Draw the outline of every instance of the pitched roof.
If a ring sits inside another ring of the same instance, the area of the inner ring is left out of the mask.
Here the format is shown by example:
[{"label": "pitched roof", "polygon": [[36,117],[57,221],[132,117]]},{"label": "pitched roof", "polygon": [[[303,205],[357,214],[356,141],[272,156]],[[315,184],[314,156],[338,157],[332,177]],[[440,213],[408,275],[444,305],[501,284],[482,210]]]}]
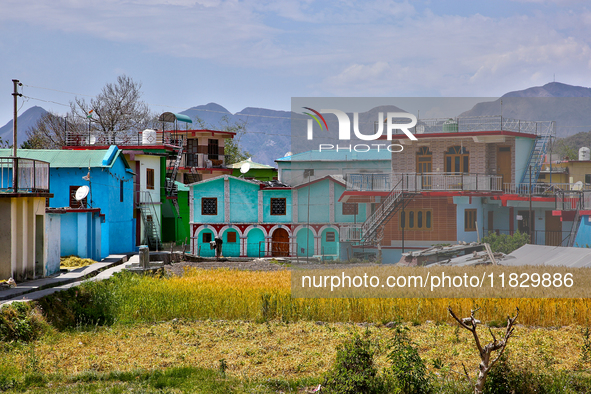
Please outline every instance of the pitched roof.
[{"label": "pitched roof", "polygon": [[392,158],[392,152],[389,152],[386,148],[382,148],[378,153],[378,149],[373,149],[366,152],[360,152],[345,150],[343,149],[338,151],[334,150],[328,150],[320,152],[321,151],[316,150],[304,152],[280,158],[275,160],[277,162],[304,161],[356,161],[383,160],[390,161]]},{"label": "pitched roof", "polygon": [[275,169],[274,167],[267,165],[259,163],[253,162],[249,159],[248,159],[236,163],[227,165],[226,167],[229,168],[236,169],[240,169],[243,164],[245,163],[249,163],[250,165],[250,169]]},{"label": "pitched roof", "polygon": [[[96,150],[60,150],[38,149],[17,149],[17,156],[23,158],[45,161],[50,163],[50,168],[66,168],[103,167],[111,167],[121,152],[116,146],[112,146],[108,149]],[[10,157],[12,154],[12,149],[0,149],[0,157]],[[122,155],[126,168],[130,167]]]}]

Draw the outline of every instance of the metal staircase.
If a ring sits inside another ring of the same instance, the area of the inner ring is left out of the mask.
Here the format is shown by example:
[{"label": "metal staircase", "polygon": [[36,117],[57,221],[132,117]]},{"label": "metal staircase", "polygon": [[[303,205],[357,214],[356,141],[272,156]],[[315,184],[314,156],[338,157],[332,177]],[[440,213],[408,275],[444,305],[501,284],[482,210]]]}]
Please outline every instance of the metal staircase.
[{"label": "metal staircase", "polygon": [[577,233],[581,220],[580,212],[582,204],[580,199],[577,203],[576,211],[572,227],[570,232],[567,246],[569,247],[573,247],[574,246]]},{"label": "metal staircase", "polygon": [[184,143],[184,138],[181,138],[178,151],[176,153],[176,158],[173,166],[171,171],[167,172],[165,190],[166,195],[168,199],[170,199],[176,211],[177,217],[180,218],[180,214],[179,207],[177,199],[178,193],[178,188],[175,182],[178,171],[182,158]]},{"label": "metal staircase", "polygon": [[555,122],[539,122],[539,129],[536,130],[537,137],[533,149],[531,150],[527,168],[523,173],[520,183],[521,187],[527,188],[530,182],[530,170],[531,172],[531,183],[536,184],[542,167],[547,149],[551,139],[555,133]]},{"label": "metal staircase", "polygon": [[143,242],[148,245],[151,250],[158,250],[162,249],[162,245],[159,232],[160,226],[156,210],[149,192],[142,192],[142,197],[138,205],[141,214],[144,231]]},{"label": "metal staircase", "polygon": [[363,244],[376,244],[383,235],[383,225],[399,210],[406,206],[411,200],[411,198],[405,198],[405,196],[409,196],[413,194],[404,191],[403,179],[401,179],[394,187],[382,203],[368,219],[363,224],[361,228],[362,232],[361,238]]}]

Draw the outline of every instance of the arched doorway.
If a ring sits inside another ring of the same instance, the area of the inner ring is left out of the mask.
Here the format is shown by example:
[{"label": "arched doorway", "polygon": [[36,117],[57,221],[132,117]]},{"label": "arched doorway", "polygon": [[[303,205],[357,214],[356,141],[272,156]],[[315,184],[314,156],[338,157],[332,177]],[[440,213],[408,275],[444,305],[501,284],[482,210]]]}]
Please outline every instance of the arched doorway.
[{"label": "arched doorway", "polygon": [[278,228],[273,232],[272,237],[272,256],[277,257],[287,257],[289,254],[289,236],[287,231],[282,228]]}]

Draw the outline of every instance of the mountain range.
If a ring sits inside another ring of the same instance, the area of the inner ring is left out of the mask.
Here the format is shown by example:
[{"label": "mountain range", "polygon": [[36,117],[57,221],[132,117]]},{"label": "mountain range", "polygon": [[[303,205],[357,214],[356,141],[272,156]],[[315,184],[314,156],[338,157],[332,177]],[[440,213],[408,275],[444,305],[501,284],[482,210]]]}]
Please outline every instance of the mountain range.
[{"label": "mountain range", "polygon": [[[526,120],[556,120],[558,137],[564,137],[591,130],[591,88],[567,85],[562,83],[553,82],[545,85],[507,93],[497,100],[479,103],[459,116],[478,116],[501,115],[505,117]],[[281,157],[296,146],[292,147],[291,124],[292,119],[310,119],[305,115],[286,111],[248,107],[233,114],[221,105],[213,103],[189,108],[181,113],[194,119],[193,128],[205,127],[215,129],[220,129],[237,124],[244,124],[246,132],[239,136],[241,147],[251,155],[253,161],[274,166],[274,160]],[[18,139],[19,145],[27,139],[26,132],[46,111],[40,107],[32,107],[19,116],[18,121],[19,134]],[[377,113],[385,108],[377,107],[359,115],[359,124],[372,123],[377,117]],[[12,142],[12,120],[0,129],[0,139]],[[330,130],[336,127],[336,118],[331,116],[326,118]],[[295,144],[300,142],[295,138]]]}]

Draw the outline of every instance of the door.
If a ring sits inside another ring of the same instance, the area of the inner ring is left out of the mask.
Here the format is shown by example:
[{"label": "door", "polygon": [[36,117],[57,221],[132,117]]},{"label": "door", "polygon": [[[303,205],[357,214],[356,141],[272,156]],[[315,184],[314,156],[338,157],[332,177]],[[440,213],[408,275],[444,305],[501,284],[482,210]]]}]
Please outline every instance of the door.
[{"label": "door", "polygon": [[545,245],[552,246],[560,246],[562,242],[562,223],[559,216],[553,216],[551,211],[546,211],[545,216]]},{"label": "door", "polygon": [[426,175],[421,175],[421,189],[431,189],[432,176],[430,174],[432,171],[432,154],[427,147],[421,147],[417,155],[417,173]]},{"label": "door", "polygon": [[512,180],[511,152],[511,147],[505,146],[499,146],[497,149],[497,175],[502,176],[502,186],[503,191],[506,183],[510,184]]},{"label": "door", "polygon": [[277,257],[287,257],[289,254],[289,238],[288,234],[286,230],[282,228],[278,228],[273,232],[272,237],[272,256]]}]

